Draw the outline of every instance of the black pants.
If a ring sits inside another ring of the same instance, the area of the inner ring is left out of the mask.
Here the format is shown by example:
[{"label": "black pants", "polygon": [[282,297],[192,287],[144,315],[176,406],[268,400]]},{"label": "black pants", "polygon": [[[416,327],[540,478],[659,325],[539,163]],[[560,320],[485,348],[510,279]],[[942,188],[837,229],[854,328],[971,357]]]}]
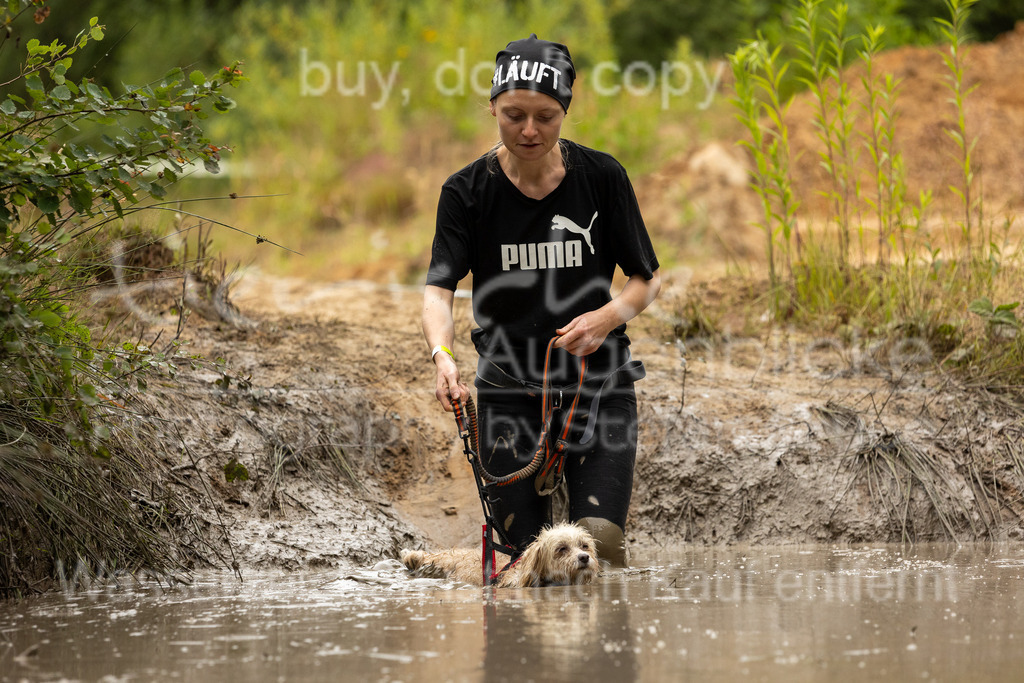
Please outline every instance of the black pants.
[{"label": "black pants", "polygon": [[[579,441],[588,420],[592,396],[585,393],[581,397],[569,438],[564,473],[569,502],[569,521],[576,521],[588,517],[603,518],[624,529],[630,500],[637,441],[637,405],[632,383],[602,393],[597,414],[597,427],[589,441],[581,446]],[[542,397],[538,391],[534,396],[519,388],[495,388],[477,382],[481,461],[489,473],[500,476],[519,470],[528,464],[536,451],[542,427]],[[523,481],[505,486],[490,486],[494,517],[509,542],[521,551],[535,538],[544,525],[551,523],[551,497],[538,495],[534,475]],[[563,392],[564,409],[571,401],[571,392]]]}]

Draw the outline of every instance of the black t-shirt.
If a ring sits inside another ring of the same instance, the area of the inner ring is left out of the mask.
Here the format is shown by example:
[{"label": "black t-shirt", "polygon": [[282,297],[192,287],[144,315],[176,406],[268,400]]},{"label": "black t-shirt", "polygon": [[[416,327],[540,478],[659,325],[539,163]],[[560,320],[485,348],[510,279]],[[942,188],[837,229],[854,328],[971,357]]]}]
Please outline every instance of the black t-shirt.
[{"label": "black t-shirt", "polygon": [[[473,339],[479,353],[518,378],[540,382],[548,340],[577,315],[596,309],[611,300],[610,286],[616,265],[628,276],[638,274],[649,280],[659,266],[625,169],[611,156],[562,139],[567,173],[556,189],[540,200],[527,197],[506,177],[494,155],[485,155],[449,177],[442,187],[427,283],[454,291],[460,279],[473,272],[473,312],[480,329],[473,332]],[[602,348],[588,358],[589,373],[603,374],[622,364],[629,343],[623,324],[611,333]],[[574,381],[575,365],[552,358],[551,380],[556,384]]]}]

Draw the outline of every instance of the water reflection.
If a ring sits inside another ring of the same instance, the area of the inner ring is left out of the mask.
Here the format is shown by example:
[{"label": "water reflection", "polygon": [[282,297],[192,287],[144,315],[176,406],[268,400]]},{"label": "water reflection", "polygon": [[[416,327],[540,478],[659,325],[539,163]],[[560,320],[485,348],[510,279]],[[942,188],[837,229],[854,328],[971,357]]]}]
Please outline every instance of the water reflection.
[{"label": "water reflection", "polygon": [[579,681],[583,670],[598,672],[607,679],[622,681],[636,680],[638,670],[633,633],[630,623],[630,610],[623,609],[619,599],[609,600],[605,594],[604,586],[550,587],[540,590],[492,591],[486,604],[484,674],[483,679],[489,682],[522,681],[524,677],[549,681]]},{"label": "water reflection", "polygon": [[574,681],[584,677],[593,681],[734,680],[740,678],[775,681],[866,678],[911,679],[1016,679],[1024,661],[1017,642],[1023,637],[1024,549],[1019,546],[933,546],[893,547],[684,548],[636,557],[637,569],[606,573],[593,586],[484,591],[434,579],[410,579],[395,561],[341,575],[257,575],[240,584],[227,575],[205,575],[190,586],[169,587],[155,582],[71,591],[0,606],[0,680],[215,680],[230,681],[335,680]]}]

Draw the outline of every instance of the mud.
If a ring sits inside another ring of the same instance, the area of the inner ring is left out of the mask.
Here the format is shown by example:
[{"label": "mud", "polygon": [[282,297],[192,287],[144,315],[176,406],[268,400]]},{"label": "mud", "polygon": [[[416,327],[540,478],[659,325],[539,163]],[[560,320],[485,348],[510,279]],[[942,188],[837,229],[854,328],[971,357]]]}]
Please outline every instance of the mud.
[{"label": "mud", "polygon": [[[635,355],[646,363],[649,375],[637,385],[641,430],[627,540],[633,554],[683,542],[701,544],[1013,539],[1022,537],[1024,469],[1020,443],[1024,424],[1010,403],[931,372],[926,351],[915,345],[873,348],[869,344],[777,332],[764,338],[732,337],[713,343],[671,341],[688,274],[670,274],[664,296],[631,328]],[[433,374],[419,329],[419,290],[367,283],[319,283],[249,272],[232,295],[245,324],[240,327],[190,320],[188,353],[223,361],[218,367],[181,361],[176,382],[154,387],[148,398],[160,419],[153,422],[181,491],[191,490],[220,543],[208,560],[237,561],[242,569],[367,566],[408,546],[437,547],[478,543],[482,514],[453,420],[433,399]],[[456,298],[457,357],[464,374],[476,366],[467,336],[472,325],[468,298]],[[242,464],[249,480],[226,481],[225,465]]]}]

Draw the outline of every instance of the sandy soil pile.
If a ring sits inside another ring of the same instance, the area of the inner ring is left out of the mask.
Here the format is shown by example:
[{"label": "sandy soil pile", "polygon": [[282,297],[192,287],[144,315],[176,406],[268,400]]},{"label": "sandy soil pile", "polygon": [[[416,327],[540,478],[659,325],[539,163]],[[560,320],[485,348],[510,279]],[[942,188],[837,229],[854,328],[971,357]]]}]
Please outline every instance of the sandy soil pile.
[{"label": "sandy soil pile", "polygon": [[[966,51],[964,89],[974,89],[966,95],[966,124],[968,138],[977,138],[971,159],[977,178],[975,192],[984,191],[988,212],[999,213],[1024,209],[1024,70],[1019,68],[1024,62],[1024,21],[1013,31],[990,43],[970,46]],[[892,74],[900,83],[897,102],[896,142],[905,162],[909,197],[916,198],[921,191],[934,190],[938,208],[956,207],[956,200],[947,187],[963,185],[959,153],[948,132],[956,129],[957,122],[949,71],[938,48],[923,48],[906,46],[879,55],[876,67],[878,74]],[[797,187],[803,197],[812,198],[815,191],[826,187],[825,171],[818,162],[817,150],[821,148],[813,122],[814,105],[806,96],[795,101],[790,117],[795,142],[794,149],[801,159],[796,171]],[[863,69],[850,68],[848,78],[853,84],[853,98],[861,98]],[[866,132],[866,117],[862,113],[856,130]],[[862,161],[868,161],[866,150],[859,150]]]}]

